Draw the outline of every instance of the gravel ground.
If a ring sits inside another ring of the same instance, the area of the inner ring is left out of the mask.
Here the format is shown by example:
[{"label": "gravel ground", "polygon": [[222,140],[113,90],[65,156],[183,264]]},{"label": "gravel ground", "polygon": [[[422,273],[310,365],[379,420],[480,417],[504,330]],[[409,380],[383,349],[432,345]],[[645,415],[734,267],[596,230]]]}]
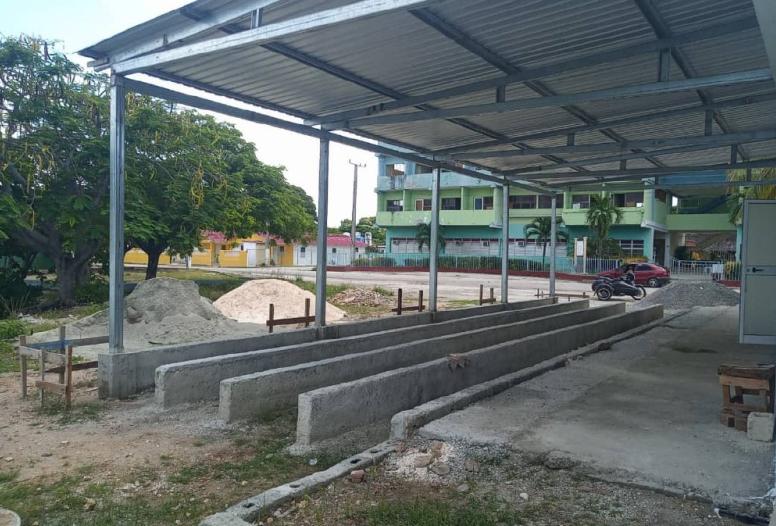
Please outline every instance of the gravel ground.
[{"label": "gravel ground", "polygon": [[685,309],[700,306],[731,306],[739,304],[740,294],[733,289],[712,281],[702,282],[689,282],[675,281],[663,287],[650,292],[645,299],[640,302],[638,306],[647,306],[662,303],[667,310]]},{"label": "gravel ground", "polygon": [[[567,459],[555,455],[533,456],[497,446],[483,446],[452,442],[443,443],[418,439],[405,443],[405,447],[381,464],[368,470],[364,482],[356,483],[344,478],[298,502],[287,504],[259,524],[276,526],[297,525],[403,526],[411,524],[454,526],[470,523],[462,520],[466,509],[480,509],[477,525],[504,526],[515,524],[530,526],[701,525],[729,526],[741,523],[721,514],[710,505],[687,496],[683,498],[653,491],[589,478]],[[434,517],[428,517],[428,509],[445,510]]]}]

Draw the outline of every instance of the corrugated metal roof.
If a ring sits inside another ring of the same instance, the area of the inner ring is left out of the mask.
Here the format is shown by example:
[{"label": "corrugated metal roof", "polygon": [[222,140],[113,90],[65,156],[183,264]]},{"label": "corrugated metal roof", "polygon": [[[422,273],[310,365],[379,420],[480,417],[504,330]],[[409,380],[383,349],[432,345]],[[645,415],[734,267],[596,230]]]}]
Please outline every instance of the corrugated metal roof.
[{"label": "corrugated metal roof", "polygon": [[[422,12],[394,11],[296,34],[267,45],[247,45],[226,51],[181,59],[148,74],[175,75],[189,83],[212,88],[244,98],[257,99],[292,112],[320,117],[503,76],[507,72],[552,64],[655,40],[659,31],[688,32],[755,16],[751,0],[651,0],[660,27],[654,27],[634,0],[439,0],[420,5]],[[571,107],[550,107],[449,119],[364,126],[353,130],[426,151],[441,150],[492,140],[566,128],[663,109],[697,105],[702,101],[696,90],[676,93],[582,103]],[[508,101],[540,97],[542,93],[570,94],[657,81],[658,72],[657,52],[649,53],[544,78],[538,83],[509,85],[505,95]],[[690,76],[705,76],[769,67],[760,30],[754,28],[681,46],[681,55]],[[90,56],[108,56],[132,46],[185,28],[192,21],[184,9],[205,13],[240,4],[246,0],[197,0],[182,10],[174,11],[88,48],[83,53]],[[704,113],[698,112],[576,134],[577,145],[683,135],[703,135]],[[730,132],[776,128],[776,101],[721,110],[722,121]],[[281,0],[266,8],[261,21],[268,24],[355,2],[346,0]],[[698,163],[728,162],[729,147],[660,156],[657,164],[680,167]],[[704,89],[704,96],[717,100],[775,89],[773,81]],[[450,108],[495,102],[494,88],[431,102],[428,107]],[[520,156],[476,160],[496,171],[554,163],[546,157]],[[772,142],[743,146],[744,153],[753,159],[776,157]],[[531,146],[563,146],[567,139],[561,134],[543,139],[523,141]],[[427,20],[431,17],[445,24],[446,31],[467,36],[458,42]],[[671,60],[670,80],[685,79],[682,69]],[[654,167],[650,160],[630,159],[627,167]],[[213,31],[190,38],[199,39],[225,34]],[[237,18],[239,28],[248,28],[248,16]],[[556,161],[593,155],[558,155]],[[420,109],[404,108],[392,113],[413,113]],[[591,166],[590,170],[604,170],[613,164]],[[472,46],[486,50],[480,57]],[[715,122],[714,133],[723,133]]]}]

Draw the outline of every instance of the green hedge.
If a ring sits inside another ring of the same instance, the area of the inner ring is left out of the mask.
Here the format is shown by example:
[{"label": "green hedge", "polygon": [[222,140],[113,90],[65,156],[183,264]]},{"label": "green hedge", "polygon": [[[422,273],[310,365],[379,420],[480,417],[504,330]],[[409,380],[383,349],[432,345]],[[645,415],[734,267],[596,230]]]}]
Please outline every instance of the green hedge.
[{"label": "green hedge", "polygon": [[27,327],[25,323],[19,320],[9,319],[4,320],[0,320],[0,340],[6,340],[16,338],[16,337],[27,333]]}]

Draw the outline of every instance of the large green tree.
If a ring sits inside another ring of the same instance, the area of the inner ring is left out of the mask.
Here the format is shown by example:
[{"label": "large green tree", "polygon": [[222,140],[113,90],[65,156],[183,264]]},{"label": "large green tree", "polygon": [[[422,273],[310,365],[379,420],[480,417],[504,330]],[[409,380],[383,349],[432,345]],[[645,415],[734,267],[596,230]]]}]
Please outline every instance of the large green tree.
[{"label": "large green tree", "polygon": [[[105,252],[108,232],[108,103],[106,77],[87,74],[61,54],[51,53],[41,40],[26,38],[0,40],[0,238],[10,238],[19,244],[49,257],[55,263],[60,303],[73,304],[76,286],[86,279],[92,258]],[[182,111],[162,101],[130,94],[127,98],[126,128],[126,246],[138,246],[149,254],[147,277],[155,277],[159,256],[165,251],[186,255],[199,244],[202,230],[218,230],[231,237],[264,230],[288,239],[299,239],[314,228],[315,208],[311,198],[299,188],[286,183],[282,168],[265,165],[256,158],[255,148],[234,127],[193,111]]]},{"label": "large green tree", "polygon": [[610,196],[595,195],[591,195],[590,202],[590,206],[586,213],[586,221],[595,234],[594,246],[596,254],[599,258],[605,257],[605,253],[610,229],[615,224],[619,224],[623,217],[623,213],[614,203]]},{"label": "large green tree", "polygon": [[104,82],[95,76],[84,74],[61,54],[49,53],[46,45],[39,40],[27,38],[0,40],[0,195],[0,227],[2,235],[29,249],[46,255],[54,262],[58,279],[59,298],[63,304],[73,303],[75,287],[87,277],[89,263],[105,242],[107,218],[108,180],[107,176],[108,146],[106,127],[108,109]]},{"label": "large green tree", "polygon": [[[552,233],[551,218],[546,216],[542,216],[535,218],[529,223],[524,226],[524,232],[527,239],[535,239],[537,243],[542,243],[542,268],[545,262],[547,245],[552,240]],[[567,238],[567,233],[563,230],[564,224],[563,219],[559,217],[556,220],[556,241],[566,242]]]},{"label": "large green tree", "polygon": [[[422,252],[424,246],[431,250],[431,225],[428,223],[420,223],[417,227],[415,238],[419,251]],[[446,243],[440,227],[438,231],[438,248],[444,251]]]}]

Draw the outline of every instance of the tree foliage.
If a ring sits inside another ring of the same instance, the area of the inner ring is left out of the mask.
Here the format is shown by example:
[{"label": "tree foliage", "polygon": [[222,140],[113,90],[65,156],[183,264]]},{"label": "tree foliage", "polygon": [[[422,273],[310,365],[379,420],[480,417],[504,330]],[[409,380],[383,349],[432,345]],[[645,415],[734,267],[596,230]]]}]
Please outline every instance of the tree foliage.
[{"label": "tree foliage", "polygon": [[[735,186],[731,187],[731,205],[729,211],[729,219],[732,224],[737,224],[742,220],[743,212],[743,202],[747,199],[753,199],[772,200],[776,199],[776,185],[770,184],[771,185],[759,184],[761,185],[739,186]],[[776,168],[765,168],[752,170],[751,177],[751,181],[776,180]],[[747,178],[746,170],[736,170],[728,172],[727,177],[729,181],[745,183]]]},{"label": "tree foliage", "polygon": [[[45,254],[55,262],[61,304],[73,303],[75,287],[88,277],[89,264],[96,255],[105,253],[108,235],[108,210],[109,104],[106,77],[86,73],[63,55],[51,52],[41,40],[23,37],[0,40],[0,239],[9,238],[33,251]],[[167,103],[147,97],[128,94],[126,109],[126,246],[138,246],[149,254],[148,278],[154,276],[160,255],[165,251],[186,256],[199,244],[202,230],[218,230],[233,238],[264,230],[289,240],[301,238],[314,228],[315,207],[310,196],[286,181],[282,168],[265,165],[256,158],[254,145],[244,140],[238,130],[211,117],[192,111],[183,111]]]},{"label": "tree foliage", "polygon": [[[360,218],[356,226],[358,232],[371,233],[372,239],[374,245],[385,245],[386,230],[376,224],[376,216],[368,216]],[[348,218],[342,220],[339,226],[329,230],[332,234],[341,233],[350,233],[352,220]]]},{"label": "tree foliage", "polygon": [[621,222],[624,213],[617,207],[609,196],[591,195],[590,202],[590,207],[586,213],[586,221],[595,234],[595,242],[596,252],[598,257],[605,257],[605,248],[607,245],[604,240],[608,239],[610,229],[613,225]]},{"label": "tree foliage", "polygon": [[[547,244],[552,240],[552,235],[551,218],[546,216],[542,216],[535,218],[529,223],[524,226],[524,232],[527,239],[536,239],[537,244],[542,244],[542,268],[546,257]],[[563,230],[564,224],[562,217],[556,217],[556,241],[566,242],[567,238],[567,233]]]},{"label": "tree foliage", "polygon": [[[427,222],[418,224],[415,238],[419,251],[422,252],[424,246],[430,250],[431,246],[431,225]],[[438,231],[438,247],[443,252],[446,245],[446,242],[443,236],[441,228]]]}]

